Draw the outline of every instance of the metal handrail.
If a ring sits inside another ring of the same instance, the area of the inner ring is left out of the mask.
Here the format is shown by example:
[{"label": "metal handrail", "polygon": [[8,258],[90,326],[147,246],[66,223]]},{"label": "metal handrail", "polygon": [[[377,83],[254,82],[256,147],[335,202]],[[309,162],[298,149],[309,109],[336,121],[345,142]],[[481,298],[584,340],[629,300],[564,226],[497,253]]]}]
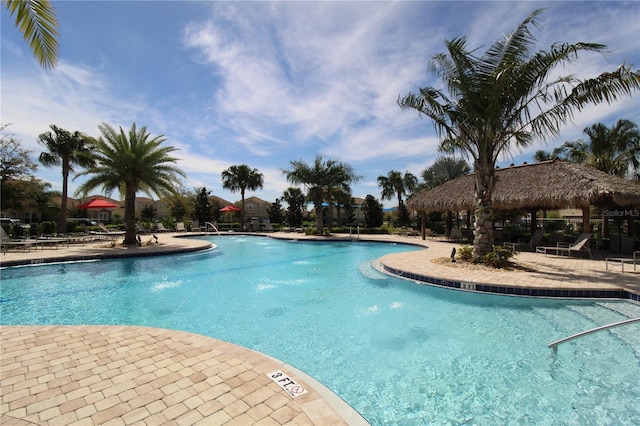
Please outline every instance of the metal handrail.
[{"label": "metal handrail", "polygon": [[633,318],[602,326],[598,327],[575,334],[553,342],[546,346],[553,349],[554,353],[557,353],[557,346],[561,344],[579,337],[600,331],[631,323],[640,321],[640,317],[636,318]]},{"label": "metal handrail", "polygon": [[221,237],[220,233],[216,226],[211,222],[205,222],[205,232],[207,232],[207,225],[211,225],[211,227],[215,230],[219,237]]}]

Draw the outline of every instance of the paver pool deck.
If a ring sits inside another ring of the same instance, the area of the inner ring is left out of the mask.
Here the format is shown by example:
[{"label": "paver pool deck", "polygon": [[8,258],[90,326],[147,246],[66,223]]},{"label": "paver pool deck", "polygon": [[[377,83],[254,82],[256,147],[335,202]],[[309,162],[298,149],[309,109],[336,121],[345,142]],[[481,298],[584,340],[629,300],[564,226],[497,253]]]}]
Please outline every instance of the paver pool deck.
[{"label": "paver pool deck", "polygon": [[[368,424],[362,417],[323,385],[290,365],[261,353],[213,338],[179,331],[135,326],[1,326],[0,332],[0,425],[58,424],[63,425],[166,425],[249,425],[325,425]],[[446,259],[457,245],[435,239],[422,240],[416,237],[396,236],[361,236],[361,239],[416,244],[428,249],[387,255],[377,261],[377,267],[399,271],[406,276],[420,275],[470,284],[563,290],[583,290],[622,291],[635,295],[640,294],[640,270],[628,265],[623,273],[619,264],[605,265],[604,255],[594,259],[554,256],[523,252],[515,259],[525,269],[514,271],[471,269],[433,259]],[[176,237],[180,234],[159,234],[160,243],[127,249],[110,247],[105,242],[67,247],[36,249],[29,252],[13,251],[0,255],[0,266],[110,257],[157,255],[211,248],[209,241]],[[293,399],[267,375],[276,370],[281,371],[308,391]],[[269,237],[288,239],[304,239],[305,235],[293,233],[270,233]]]}]

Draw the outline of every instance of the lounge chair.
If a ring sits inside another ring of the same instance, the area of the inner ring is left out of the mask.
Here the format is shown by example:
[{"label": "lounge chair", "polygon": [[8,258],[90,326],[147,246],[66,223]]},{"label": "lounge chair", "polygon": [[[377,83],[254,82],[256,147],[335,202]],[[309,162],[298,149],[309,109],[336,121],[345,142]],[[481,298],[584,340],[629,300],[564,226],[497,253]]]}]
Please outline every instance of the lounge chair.
[{"label": "lounge chair", "polygon": [[458,228],[453,228],[455,229],[451,229],[451,232],[448,238],[448,241],[459,242],[463,240],[463,236],[462,229]]},{"label": "lounge chair", "polygon": [[98,226],[101,232],[100,233],[111,236],[122,235],[123,235],[127,232],[123,231],[119,231],[109,230],[104,224],[100,223],[99,222]]},{"label": "lounge chair", "polygon": [[156,225],[157,232],[168,232],[168,230],[164,227],[163,223],[159,222]]},{"label": "lounge chair", "polygon": [[185,226],[183,222],[177,222],[175,227],[175,231],[178,232],[186,232],[186,230]]},{"label": "lounge chair", "polygon": [[135,226],[137,232],[141,234],[149,234],[150,232],[148,229],[144,228],[144,226],[138,223],[136,223]]},{"label": "lounge chair", "polygon": [[525,243],[521,242],[514,244],[514,248],[519,251],[525,250],[534,252],[539,244],[543,237],[543,233],[542,229],[537,229],[531,237],[529,241]]},{"label": "lounge chair", "polygon": [[1,232],[0,233],[0,248],[5,255],[10,247],[24,249],[28,251],[37,244],[37,240],[25,240],[15,241],[10,238],[6,233],[2,227],[0,227]]},{"label": "lounge chair", "polygon": [[567,246],[567,243],[559,243],[554,247],[536,247],[536,253],[543,253],[547,255],[549,251],[553,252],[557,255],[561,255],[565,253],[569,256],[573,253],[587,253],[591,259],[592,257],[591,251],[589,243],[591,237],[591,233],[582,233],[578,238],[573,244]]}]

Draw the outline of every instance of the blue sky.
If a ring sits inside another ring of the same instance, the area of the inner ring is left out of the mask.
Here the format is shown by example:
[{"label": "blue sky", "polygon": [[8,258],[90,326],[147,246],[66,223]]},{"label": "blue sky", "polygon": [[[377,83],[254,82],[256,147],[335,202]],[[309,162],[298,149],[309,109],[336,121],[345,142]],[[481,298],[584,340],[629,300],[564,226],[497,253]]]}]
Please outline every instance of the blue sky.
[{"label": "blue sky", "polygon": [[[206,186],[214,194],[234,202],[240,197],[221,188],[220,172],[233,164],[246,164],[264,174],[264,189],[250,193],[271,202],[289,186],[280,171],[294,160],[312,161],[318,153],[350,164],[364,179],[353,187],[354,196],[381,195],[375,179],[393,169],[418,175],[438,157],[438,141],[431,120],[397,107],[398,96],[426,85],[439,86],[437,78],[426,73],[427,62],[433,55],[444,51],[443,40],[466,35],[471,45],[483,51],[498,38],[512,30],[534,9],[547,7],[540,30],[536,30],[537,49],[547,49],[553,42],[596,42],[608,45],[609,54],[584,54],[575,67],[558,71],[587,78],[616,68],[625,61],[640,67],[640,2],[419,2],[289,2],[54,1],[61,28],[59,67],[52,71],[40,69],[3,6],[1,13],[1,53],[0,122],[12,124],[6,129],[36,154],[43,150],[36,142],[39,134],[49,130],[49,124],[99,137],[98,125],[103,122],[128,129],[134,122],[154,135],[165,135],[167,143],[178,148],[179,166],[188,174],[183,184],[188,188]],[[584,128],[598,122],[610,125],[622,117],[640,124],[640,92],[617,103],[584,109],[563,129],[560,138],[538,143],[501,160],[501,165],[531,161],[536,149],[550,150],[568,140],[580,139]],[[36,175],[61,189],[60,170],[41,167]],[[73,192],[79,181],[70,184]]]}]

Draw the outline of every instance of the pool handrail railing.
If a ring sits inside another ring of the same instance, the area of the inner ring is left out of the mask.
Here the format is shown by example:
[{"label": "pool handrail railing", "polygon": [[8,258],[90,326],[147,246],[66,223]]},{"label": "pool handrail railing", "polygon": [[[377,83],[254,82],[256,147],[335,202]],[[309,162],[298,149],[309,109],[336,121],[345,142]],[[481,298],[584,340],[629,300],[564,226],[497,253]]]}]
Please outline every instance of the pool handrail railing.
[{"label": "pool handrail railing", "polygon": [[571,335],[548,344],[547,347],[552,348],[555,354],[557,350],[558,345],[577,338],[600,331],[609,329],[623,325],[631,323],[640,321],[640,317],[636,318],[633,318],[609,324],[601,326],[578,333]]}]

